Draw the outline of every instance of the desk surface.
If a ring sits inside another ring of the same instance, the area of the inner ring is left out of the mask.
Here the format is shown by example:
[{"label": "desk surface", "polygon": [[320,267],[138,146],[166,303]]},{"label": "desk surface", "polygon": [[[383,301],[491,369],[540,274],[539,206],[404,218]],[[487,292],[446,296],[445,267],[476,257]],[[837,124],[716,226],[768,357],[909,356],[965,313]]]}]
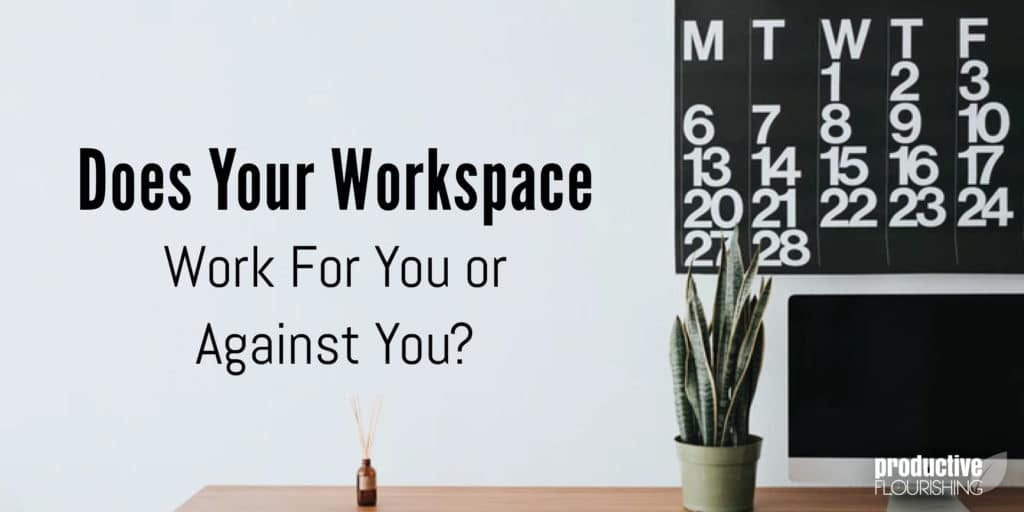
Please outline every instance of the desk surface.
[{"label": "desk surface", "polygon": [[[680,488],[534,487],[389,487],[380,489],[377,508],[360,508],[355,505],[354,490],[350,487],[286,486],[210,486],[202,489],[179,508],[179,512],[219,512],[236,511],[257,512],[304,512],[367,511],[378,510],[388,512],[493,512],[516,511],[557,512],[621,512],[625,511],[680,512],[682,508]],[[871,489],[845,488],[758,488],[755,510],[759,512],[833,512],[885,511],[886,499],[873,494]],[[1018,489],[997,489],[988,495],[963,499],[973,512],[1019,512],[1024,509],[1024,488]]]}]

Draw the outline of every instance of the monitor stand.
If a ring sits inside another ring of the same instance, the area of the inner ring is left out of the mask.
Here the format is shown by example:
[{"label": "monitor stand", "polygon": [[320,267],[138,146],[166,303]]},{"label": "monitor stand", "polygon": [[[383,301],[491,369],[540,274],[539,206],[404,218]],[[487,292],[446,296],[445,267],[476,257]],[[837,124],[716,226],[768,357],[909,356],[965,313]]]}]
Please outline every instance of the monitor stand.
[{"label": "monitor stand", "polygon": [[887,512],[969,512],[969,510],[956,496],[943,496],[890,496],[888,503]]}]

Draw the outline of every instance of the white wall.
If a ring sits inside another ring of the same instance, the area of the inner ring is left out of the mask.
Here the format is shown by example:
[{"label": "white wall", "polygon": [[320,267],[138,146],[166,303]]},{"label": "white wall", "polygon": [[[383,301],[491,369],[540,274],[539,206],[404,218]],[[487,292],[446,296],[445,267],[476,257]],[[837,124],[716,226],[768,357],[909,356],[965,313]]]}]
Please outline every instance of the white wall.
[{"label": "white wall", "polygon": [[[349,484],[359,459],[346,399],[351,392],[382,393],[386,400],[375,457],[382,484],[607,485],[677,485],[671,388],[666,358],[669,321],[681,304],[681,279],[672,272],[672,2],[419,2],[411,1],[235,6],[37,3],[5,9],[0,21],[0,138],[3,149],[3,351],[0,360],[0,510],[156,510],[173,508],[205,484]],[[594,204],[590,211],[501,215],[493,228],[483,228],[477,215],[335,211],[328,148],[363,145],[392,162],[419,161],[433,145],[450,161],[588,162],[594,172]],[[377,285],[375,271],[359,275],[355,289],[173,289],[161,253],[164,244],[203,243],[224,251],[243,251],[254,242],[284,260],[292,243],[311,243],[372,262],[372,244],[400,243],[410,253],[461,258],[473,254],[509,257],[501,289],[385,290]],[[1023,290],[1022,277],[881,276],[848,278],[780,278],[768,318],[768,355],[754,415],[755,430],[766,437],[760,483],[786,485],[785,297],[793,292]],[[367,343],[365,363],[353,366],[256,368],[237,378],[216,367],[193,365],[203,326],[208,319],[220,330],[273,331],[277,321],[310,332],[357,327]],[[187,212],[78,211],[78,147],[99,146],[110,161],[191,163],[194,202]],[[316,162],[310,210],[305,212],[216,212],[206,147],[237,145],[241,160]],[[374,320],[438,330],[467,319],[477,330],[459,367],[388,367],[370,360]]]}]

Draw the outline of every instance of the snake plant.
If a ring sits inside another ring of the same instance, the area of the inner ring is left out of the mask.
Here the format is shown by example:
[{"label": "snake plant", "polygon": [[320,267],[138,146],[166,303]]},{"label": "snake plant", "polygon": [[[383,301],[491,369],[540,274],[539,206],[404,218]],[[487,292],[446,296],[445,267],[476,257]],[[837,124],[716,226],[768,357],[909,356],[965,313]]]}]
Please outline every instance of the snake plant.
[{"label": "snake plant", "polygon": [[681,320],[677,315],[672,329],[670,357],[674,384],[674,395],[680,441],[689,444],[711,446],[736,446],[749,443],[749,413],[762,365],[764,349],[763,318],[771,289],[771,279],[762,279],[756,297],[752,294],[758,271],[759,249],[755,249],[750,266],[745,268],[738,242],[739,237],[735,232],[720,256],[716,295],[711,316],[707,318],[691,272],[687,274],[685,297],[686,311]]}]

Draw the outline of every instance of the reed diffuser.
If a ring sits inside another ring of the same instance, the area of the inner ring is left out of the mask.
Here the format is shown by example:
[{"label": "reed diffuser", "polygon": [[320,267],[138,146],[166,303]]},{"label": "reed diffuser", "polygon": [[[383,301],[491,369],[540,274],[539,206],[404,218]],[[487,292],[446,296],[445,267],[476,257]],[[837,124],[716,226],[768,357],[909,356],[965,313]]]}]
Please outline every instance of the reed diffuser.
[{"label": "reed diffuser", "polygon": [[357,426],[362,453],[362,463],[357,471],[356,488],[357,505],[362,506],[375,506],[377,499],[376,471],[371,464],[371,454],[382,402],[378,397],[374,402],[370,412],[369,422],[364,428],[364,423],[359,399],[357,395],[351,399],[351,405]]}]

